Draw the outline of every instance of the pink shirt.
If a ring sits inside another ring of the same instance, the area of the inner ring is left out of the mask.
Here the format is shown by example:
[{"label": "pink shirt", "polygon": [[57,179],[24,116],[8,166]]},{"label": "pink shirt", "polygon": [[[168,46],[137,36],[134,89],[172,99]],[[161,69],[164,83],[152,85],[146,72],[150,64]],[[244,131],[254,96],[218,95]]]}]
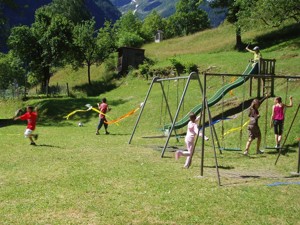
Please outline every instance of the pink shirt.
[{"label": "pink shirt", "polygon": [[[102,113],[106,114],[108,108],[108,104],[106,103],[102,103],[99,105],[99,109]],[[99,114],[100,119],[101,118],[105,118],[105,115],[101,114]]]},{"label": "pink shirt", "polygon": [[[186,135],[185,140],[187,142],[193,142],[195,137],[198,133],[198,124],[194,122],[190,121],[189,121]],[[201,134],[200,132],[199,134]]]},{"label": "pink shirt", "polygon": [[274,108],[273,116],[273,120],[284,120],[284,108],[283,106],[275,105]]}]

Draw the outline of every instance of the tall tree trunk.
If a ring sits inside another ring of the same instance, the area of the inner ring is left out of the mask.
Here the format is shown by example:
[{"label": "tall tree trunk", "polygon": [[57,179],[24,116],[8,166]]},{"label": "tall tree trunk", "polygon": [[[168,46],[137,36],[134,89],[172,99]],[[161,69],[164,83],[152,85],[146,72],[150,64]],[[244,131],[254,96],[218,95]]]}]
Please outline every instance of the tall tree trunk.
[{"label": "tall tree trunk", "polygon": [[238,25],[236,28],[236,42],[235,49],[237,49],[239,51],[243,50],[243,45],[241,35],[241,29]]},{"label": "tall tree trunk", "polygon": [[50,68],[48,65],[46,68],[45,66],[42,70],[43,77],[41,85],[41,89],[42,93],[46,93],[44,94],[48,95],[48,89],[50,78]]},{"label": "tall tree trunk", "polygon": [[87,64],[88,70],[88,84],[91,85],[90,71],[91,63],[88,62]]}]

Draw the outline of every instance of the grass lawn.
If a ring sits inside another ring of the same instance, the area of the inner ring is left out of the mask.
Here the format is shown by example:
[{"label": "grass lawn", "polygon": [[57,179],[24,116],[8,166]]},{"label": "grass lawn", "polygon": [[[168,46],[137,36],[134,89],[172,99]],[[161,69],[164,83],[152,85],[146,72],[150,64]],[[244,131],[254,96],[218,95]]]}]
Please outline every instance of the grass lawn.
[{"label": "grass lawn", "polygon": [[[242,156],[242,151],[224,151],[221,155],[217,149],[217,159],[220,173],[221,187],[218,183],[212,139],[208,129],[205,134],[211,139],[204,143],[204,176],[200,176],[201,160],[201,141],[198,142],[192,165],[189,169],[183,169],[184,157],[175,162],[174,149],[185,149],[184,138],[171,139],[164,158],[160,157],[166,138],[157,138],[163,135],[162,127],[169,122],[160,86],[156,83],[151,92],[132,142],[128,144],[139,111],[117,124],[109,125],[110,135],[105,135],[103,127],[99,136],[94,135],[99,116],[93,111],[75,114],[68,120],[62,118],[75,109],[86,109],[85,104],[95,105],[105,96],[111,109],[109,116],[114,119],[138,107],[144,100],[151,81],[130,75],[115,82],[116,88],[99,90],[100,95],[95,97],[87,97],[86,93],[75,93],[76,98],[34,98],[25,102],[9,100],[0,100],[0,119],[12,118],[16,110],[27,105],[39,106],[39,118],[36,132],[40,134],[36,147],[29,145],[29,141],[23,137],[25,123],[0,128],[0,224],[117,224],[154,224],[171,225],[226,224],[281,225],[299,224],[300,200],[300,177],[291,176],[291,172],[297,172],[298,148],[298,141],[300,130],[298,114],[287,141],[288,153],[280,156],[277,165],[274,164],[278,154],[275,149],[266,149],[263,155],[254,155],[256,141],[251,145],[249,157]],[[207,31],[186,37],[164,41],[160,44],[150,44],[145,46],[147,56],[155,60],[157,68],[170,65],[170,58],[175,57],[181,62],[196,63],[201,71],[211,66],[216,66],[212,72],[223,73],[242,73],[252,55],[246,52],[236,52],[231,49],[234,43],[234,27],[225,25],[217,29]],[[276,75],[299,75],[299,36],[289,36],[289,40],[284,39],[284,33],[279,36],[275,32],[276,40],[270,39],[267,33],[273,30],[243,33],[244,43],[260,44],[259,40],[263,40],[262,53],[265,58],[276,58]],[[244,149],[248,135],[245,127],[242,133],[234,132],[222,138],[222,126],[226,132],[248,120],[246,106],[243,111],[230,115],[233,119],[214,124],[221,146]],[[249,97],[249,81],[226,95],[223,100],[210,108],[213,118],[255,97],[257,85],[254,79],[253,86],[253,95]],[[290,94],[294,97],[294,108],[287,108],[284,134],[287,133],[299,103],[299,80],[275,79],[275,96],[282,96],[285,103]],[[68,68],[58,70],[51,79],[52,86],[69,83],[70,87],[79,86],[88,89],[86,70],[82,69],[75,72]],[[269,127],[273,98],[264,101],[259,110],[261,117],[259,122],[263,137],[261,148],[274,145],[274,133]],[[185,84],[183,80],[177,81],[163,82],[173,116]],[[203,100],[197,82],[191,81],[179,119]],[[233,81],[231,77],[207,77],[207,94],[209,98],[223,85]],[[93,66],[91,78],[95,87],[106,82],[103,67]],[[187,128],[182,128],[177,132],[183,135]],[[83,122],[83,127],[78,127],[79,122]]]},{"label": "grass lawn", "polygon": [[[97,122],[97,114],[93,112],[77,114],[67,121],[62,119],[63,115],[77,108],[84,108],[84,104],[89,103],[95,104],[100,98],[70,99],[61,99],[42,102],[45,100],[30,100],[32,104],[41,104],[41,111],[37,131],[40,135],[37,146],[30,146],[28,140],[22,136],[26,124],[5,127],[0,129],[1,142],[0,159],[0,224],[299,224],[299,177],[292,177],[291,172],[297,172],[298,143],[295,139],[299,133],[299,119],[293,128],[287,143],[290,147],[288,154],[280,157],[278,163],[274,165],[277,155],[276,150],[268,150],[262,155],[254,155],[255,141],[251,147],[250,157],[245,157],[239,152],[217,152],[221,182],[222,186],[218,187],[213,150],[211,141],[205,141],[204,176],[200,178],[200,142],[198,143],[192,166],[188,169],[182,169],[185,158],[175,161],[173,152],[175,148],[185,149],[183,137],[177,141],[171,138],[170,144],[173,148],[168,148],[163,159],[159,157],[166,138],[142,138],[146,136],[158,136],[163,133],[159,129],[163,123],[160,119],[161,94],[156,86],[150,96],[131,144],[128,143],[137,114],[109,127],[110,135],[104,135],[103,127],[99,136],[94,135]],[[112,118],[116,118],[134,108],[144,99],[149,83],[148,81],[127,77],[117,89],[105,94],[112,109],[109,114]],[[226,138],[226,145],[238,146],[239,134],[235,133]],[[170,83],[170,104],[176,102],[177,83]],[[193,92],[197,88],[192,86],[191,91],[185,104],[186,111],[196,101]],[[240,126],[241,112],[237,118],[226,122],[225,129]],[[289,93],[297,99],[297,81],[290,84]],[[287,110],[287,124],[291,123],[296,107]],[[260,109],[262,114],[261,127],[263,132],[265,104]],[[210,107],[213,115],[220,112],[220,106]],[[241,101],[242,88],[235,91],[235,97]],[[267,142],[273,144],[273,133],[269,130]],[[277,93],[284,95],[285,88],[277,85]],[[245,145],[247,135],[245,131],[241,145]],[[284,185],[268,186],[277,182],[284,182]],[[220,135],[221,122],[215,126]],[[78,121],[83,121],[84,127],[77,127]],[[53,120],[46,117],[47,113],[53,116]],[[11,105],[8,111],[15,112]]]}]

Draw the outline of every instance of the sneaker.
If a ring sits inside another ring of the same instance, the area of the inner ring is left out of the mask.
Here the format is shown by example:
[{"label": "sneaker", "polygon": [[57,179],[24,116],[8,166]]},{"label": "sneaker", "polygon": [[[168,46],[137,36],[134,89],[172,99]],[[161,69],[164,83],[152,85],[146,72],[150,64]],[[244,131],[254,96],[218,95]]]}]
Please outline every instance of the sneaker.
[{"label": "sneaker", "polygon": [[110,133],[106,131],[105,133],[106,135],[110,134]]},{"label": "sneaker", "polygon": [[248,151],[246,151],[242,154],[245,156],[248,156]]},{"label": "sneaker", "polygon": [[35,142],[31,142],[30,145],[32,145],[36,146],[36,143]]},{"label": "sneaker", "polygon": [[204,140],[207,141],[209,140],[209,138],[205,136],[204,135]]},{"label": "sneaker", "polygon": [[97,135],[99,135],[99,132],[94,133]]},{"label": "sneaker", "polygon": [[38,134],[34,134],[36,135],[33,135],[34,140],[37,140],[38,138]]},{"label": "sneaker", "polygon": [[264,154],[264,152],[260,150],[259,150],[255,153],[258,154]]}]

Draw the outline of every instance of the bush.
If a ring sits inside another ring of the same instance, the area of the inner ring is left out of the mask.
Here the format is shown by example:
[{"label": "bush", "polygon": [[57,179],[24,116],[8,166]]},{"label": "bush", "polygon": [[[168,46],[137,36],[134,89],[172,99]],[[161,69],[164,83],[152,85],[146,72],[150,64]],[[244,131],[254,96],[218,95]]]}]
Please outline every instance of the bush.
[{"label": "bush", "polygon": [[117,54],[111,54],[104,62],[104,68],[103,81],[108,82],[112,80],[113,78],[118,76],[118,74],[116,70],[117,60]]},{"label": "bush", "polygon": [[191,63],[187,63],[185,66],[185,72],[189,74],[192,72],[197,72],[198,73],[199,72],[198,67],[196,64]]},{"label": "bush", "polygon": [[171,58],[170,60],[176,71],[178,76],[184,72],[185,68],[183,64],[179,62],[176,58]]}]

